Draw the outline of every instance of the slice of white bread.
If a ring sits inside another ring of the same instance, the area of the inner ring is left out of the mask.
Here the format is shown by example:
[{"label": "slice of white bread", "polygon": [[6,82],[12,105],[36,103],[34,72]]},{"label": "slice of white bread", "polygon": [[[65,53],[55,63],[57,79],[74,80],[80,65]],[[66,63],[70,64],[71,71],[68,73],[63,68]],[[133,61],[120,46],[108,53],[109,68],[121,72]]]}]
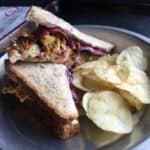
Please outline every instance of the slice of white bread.
[{"label": "slice of white bread", "polygon": [[41,101],[40,103],[40,99],[39,99],[30,91],[29,90],[27,86],[23,84],[18,80],[10,75],[11,74],[6,74],[4,77],[4,87],[2,88],[2,92],[5,94],[15,94],[17,98],[23,102],[23,106],[27,112],[28,112],[38,120],[39,120],[39,122],[45,125],[54,135],[55,136],[61,139],[67,139],[79,132],[80,128],[79,123],[80,122],[76,119],[69,121],[65,121],[65,123],[63,119],[63,122],[54,116],[51,116],[49,110],[49,108]]},{"label": "slice of white bread", "polygon": [[91,36],[83,33],[78,30],[70,24],[62,19],[56,16],[50,12],[41,8],[34,6],[32,6],[28,13],[26,17],[26,20],[29,21],[36,23],[36,24],[41,25],[47,27],[52,27],[54,26],[59,27],[64,30],[68,32],[72,35],[78,39],[95,47],[99,47],[99,48],[103,49],[108,52],[114,47],[112,44],[98,39]]},{"label": "slice of white bread", "polygon": [[74,101],[72,97],[71,91],[69,85],[69,83],[66,72],[67,70],[66,66],[61,64],[40,63],[24,63],[22,62],[14,64],[8,63],[10,62],[6,60],[5,67],[6,72],[13,81],[20,82],[27,87],[25,90],[27,89],[40,99],[40,101],[46,105],[54,116],[59,119],[65,122],[76,119],[78,119],[79,114]]}]

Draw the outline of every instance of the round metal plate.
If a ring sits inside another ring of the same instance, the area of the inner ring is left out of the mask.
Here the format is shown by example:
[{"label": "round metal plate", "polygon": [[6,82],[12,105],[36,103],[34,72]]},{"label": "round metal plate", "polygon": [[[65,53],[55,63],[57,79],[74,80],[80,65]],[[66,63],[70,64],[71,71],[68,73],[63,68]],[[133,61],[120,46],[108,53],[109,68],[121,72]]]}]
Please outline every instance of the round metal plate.
[{"label": "round metal plate", "polygon": [[[122,150],[131,148],[142,140],[150,136],[150,120],[149,122],[150,111],[149,106],[146,106],[142,114],[140,114],[140,120],[136,126],[131,134],[125,135],[123,136],[115,134],[109,132],[105,132],[99,129],[92,123],[88,119],[84,118],[80,118],[81,126],[81,132],[68,140],[64,141],[57,139],[50,135],[49,131],[43,127],[40,123],[27,112],[23,106],[17,102],[15,96],[6,96],[0,95],[0,144],[1,148],[8,150],[37,150],[39,149],[46,150],[50,149],[55,150],[59,149],[64,150],[77,150],[75,149],[82,150],[105,149],[113,149],[118,150],[122,149]],[[116,46],[114,50],[118,52],[128,47],[128,46],[137,45],[141,47],[144,51],[147,58],[150,59],[150,39],[147,38],[139,34],[126,30],[111,27],[101,26],[89,26],[85,25],[83,26],[77,26],[80,30],[101,39],[108,41],[112,43]],[[2,77],[4,73],[3,63],[6,56],[3,56],[0,60],[0,78],[2,84]],[[150,71],[147,72],[150,74]]]}]

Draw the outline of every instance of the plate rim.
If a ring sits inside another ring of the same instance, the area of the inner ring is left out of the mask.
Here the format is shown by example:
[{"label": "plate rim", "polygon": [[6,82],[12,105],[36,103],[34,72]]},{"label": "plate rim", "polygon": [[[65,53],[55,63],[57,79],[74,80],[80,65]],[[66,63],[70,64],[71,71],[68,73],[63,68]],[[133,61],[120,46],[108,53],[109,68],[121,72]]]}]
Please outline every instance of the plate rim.
[{"label": "plate rim", "polygon": [[74,26],[78,28],[79,27],[84,27],[95,28],[99,28],[104,29],[111,30],[122,33],[129,35],[130,35],[139,39],[147,43],[148,44],[150,44],[150,38],[138,32],[133,31],[125,28],[115,27],[116,26],[102,25],[95,25],[97,24],[90,25],[86,24],[82,25],[78,24]]}]

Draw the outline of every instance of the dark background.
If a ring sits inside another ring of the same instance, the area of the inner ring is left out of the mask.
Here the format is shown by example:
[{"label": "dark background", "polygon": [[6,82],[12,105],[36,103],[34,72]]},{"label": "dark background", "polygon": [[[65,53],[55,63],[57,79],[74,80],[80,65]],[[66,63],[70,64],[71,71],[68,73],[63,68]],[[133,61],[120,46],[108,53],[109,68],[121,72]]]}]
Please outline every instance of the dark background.
[{"label": "dark background", "polygon": [[124,4],[116,3],[96,3],[92,2],[94,3],[75,3],[71,5],[71,3],[66,4],[66,3],[61,4],[59,15],[69,21],[73,24],[93,24],[104,25],[113,26],[117,27],[124,28],[138,32],[150,37],[150,28],[149,30],[150,24],[150,5],[144,5],[143,3],[139,5],[135,4],[128,3]]},{"label": "dark background", "polygon": [[[143,4],[141,5],[145,4],[143,5],[150,3],[150,0],[60,0],[58,1],[62,1],[66,3],[80,2],[80,3],[84,2],[83,3],[87,2],[85,3],[106,3],[109,4],[107,3],[119,4],[117,3],[122,4],[134,4],[132,5],[139,4]],[[0,5],[7,6],[5,5],[10,6],[14,6],[18,5],[22,6],[25,5],[23,6],[35,5],[44,6],[51,2],[52,1],[54,0],[0,0]]]},{"label": "dark background", "polygon": [[[149,30],[150,24],[150,0],[148,1],[144,0],[138,1],[140,0],[128,0],[124,1],[118,0],[67,0],[59,0],[55,1],[49,0],[28,0],[24,1],[18,0],[0,0],[0,4],[3,5],[9,5],[13,6],[16,5],[15,7],[19,5],[24,5],[28,6],[34,4],[34,5],[38,5],[43,7],[51,3],[51,11],[55,12],[57,15],[63,18],[73,24],[88,24],[105,25],[118,27],[128,29],[142,34],[146,36],[150,37],[150,28]],[[0,9],[0,39],[23,21],[28,8],[23,8],[19,9],[11,16],[5,16],[4,12],[2,12],[1,6]]]}]

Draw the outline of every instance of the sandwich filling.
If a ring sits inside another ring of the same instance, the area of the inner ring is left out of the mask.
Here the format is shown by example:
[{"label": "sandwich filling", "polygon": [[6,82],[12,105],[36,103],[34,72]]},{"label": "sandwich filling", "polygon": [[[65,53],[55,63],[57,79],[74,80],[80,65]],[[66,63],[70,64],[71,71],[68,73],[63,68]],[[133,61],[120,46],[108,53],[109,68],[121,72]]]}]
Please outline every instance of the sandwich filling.
[{"label": "sandwich filling", "polygon": [[19,60],[34,61],[42,61],[44,62],[49,61],[53,63],[62,63],[68,65],[74,65],[83,63],[85,61],[83,56],[82,58],[83,53],[91,53],[97,56],[101,56],[107,54],[107,52],[103,49],[97,47],[93,47],[93,46],[78,39],[74,37],[67,31],[64,30],[58,27],[54,27],[48,28],[41,26],[37,27],[34,31],[29,33],[25,33],[17,38],[17,39],[13,40],[6,50],[8,51],[9,59],[12,63],[14,63]]}]

